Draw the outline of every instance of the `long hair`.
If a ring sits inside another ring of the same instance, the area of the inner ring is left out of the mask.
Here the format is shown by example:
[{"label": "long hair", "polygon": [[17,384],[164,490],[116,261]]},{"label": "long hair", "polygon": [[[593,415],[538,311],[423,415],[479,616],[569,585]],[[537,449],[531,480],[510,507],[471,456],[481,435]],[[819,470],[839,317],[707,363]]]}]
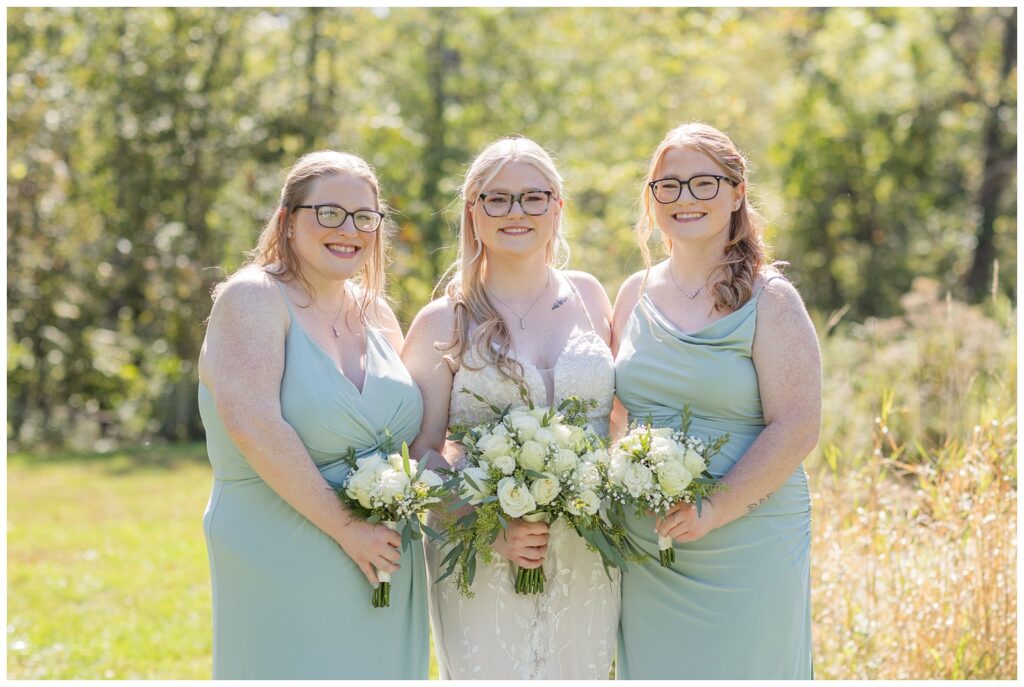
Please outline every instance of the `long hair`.
[{"label": "long hair", "polygon": [[[466,363],[466,354],[471,346],[481,365],[494,364],[501,373],[517,382],[523,382],[523,367],[509,356],[511,337],[505,322],[484,289],[483,276],[488,268],[487,255],[473,222],[472,207],[481,192],[505,166],[511,163],[529,163],[546,179],[557,199],[563,197],[563,181],[550,154],[534,141],[523,137],[514,136],[500,139],[483,150],[470,165],[460,191],[462,205],[458,257],[439,283],[437,289],[443,288],[453,305],[455,317],[451,342],[437,346],[440,350],[449,352],[445,359],[475,369]],[[561,213],[553,236],[546,249],[546,264],[558,268],[567,264],[569,251],[563,230]],[[474,321],[477,325],[471,338],[469,330]]]},{"label": "long hair", "polygon": [[[385,214],[386,219],[378,229],[371,255],[354,281],[362,287],[359,311],[360,320],[366,324],[366,311],[371,304],[385,296],[385,270],[388,239],[393,230],[391,221],[387,217],[387,208],[381,199],[379,181],[374,171],[366,161],[351,153],[323,150],[302,155],[287,171],[279,202],[260,235],[255,248],[247,254],[247,260],[242,268],[259,267],[283,282],[298,281],[312,302],[313,295],[311,286],[303,274],[299,258],[287,236],[289,220],[297,205],[304,204],[312,185],[320,178],[337,174],[347,174],[366,181],[371,187],[377,209]],[[214,300],[223,286],[223,282],[214,289]]]},{"label": "long hair", "polygon": [[[740,207],[732,213],[724,259],[705,274],[707,289],[716,310],[734,310],[749,300],[753,293],[753,283],[768,261],[768,250],[763,240],[765,220],[749,201],[748,162],[729,137],[723,132],[703,122],[690,122],[670,130],[654,152],[640,197],[641,215],[635,227],[636,237],[648,274],[651,267],[651,257],[648,241],[657,225],[653,208],[654,199],[650,186],[665,155],[670,149],[688,147],[698,150],[716,162],[731,180],[747,185]],[[671,251],[671,240],[665,235],[664,244],[667,251]]]}]

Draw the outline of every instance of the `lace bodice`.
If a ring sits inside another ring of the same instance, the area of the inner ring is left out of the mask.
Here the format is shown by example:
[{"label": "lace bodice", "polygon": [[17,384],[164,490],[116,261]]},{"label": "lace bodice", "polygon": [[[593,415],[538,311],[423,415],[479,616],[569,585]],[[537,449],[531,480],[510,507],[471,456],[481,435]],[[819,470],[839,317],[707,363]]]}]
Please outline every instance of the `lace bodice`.
[{"label": "lace bodice", "polygon": [[[614,364],[609,347],[596,332],[575,330],[570,337],[551,369],[554,405],[573,395],[585,400],[592,399],[597,401],[597,405],[589,414],[591,426],[602,437],[608,433],[608,420],[614,394]],[[462,390],[467,389],[487,399],[491,404],[501,407],[511,404],[515,407],[524,405],[517,386],[513,381],[505,377],[492,365],[481,366],[471,347],[465,354],[471,367],[462,364],[454,375],[449,414],[449,425],[473,425],[492,419],[494,415],[490,408]],[[548,405],[547,391],[541,370],[527,360],[520,360],[523,367],[525,385],[535,405]]]}]

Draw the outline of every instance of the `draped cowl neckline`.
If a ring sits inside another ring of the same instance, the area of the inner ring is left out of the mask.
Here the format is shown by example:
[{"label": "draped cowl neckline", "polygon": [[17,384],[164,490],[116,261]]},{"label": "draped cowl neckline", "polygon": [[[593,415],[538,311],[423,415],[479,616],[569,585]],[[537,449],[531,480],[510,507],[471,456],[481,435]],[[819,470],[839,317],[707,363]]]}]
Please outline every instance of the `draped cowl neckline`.
[{"label": "draped cowl neckline", "polygon": [[[691,332],[685,332],[671,322],[655,305],[648,292],[644,291],[641,297],[640,305],[653,322],[662,330],[682,342],[706,345],[726,345],[747,338],[746,327],[756,325],[756,305],[758,293],[737,309],[721,318]],[[634,316],[639,317],[645,316],[634,309]]]}]

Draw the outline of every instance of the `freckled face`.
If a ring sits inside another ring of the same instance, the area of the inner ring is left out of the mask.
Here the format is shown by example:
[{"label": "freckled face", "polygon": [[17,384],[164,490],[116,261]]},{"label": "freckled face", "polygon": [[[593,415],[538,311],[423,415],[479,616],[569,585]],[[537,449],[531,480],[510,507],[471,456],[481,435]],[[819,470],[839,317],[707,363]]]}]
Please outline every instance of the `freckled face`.
[{"label": "freckled face", "polygon": [[[486,186],[480,190],[471,209],[474,227],[489,256],[505,254],[512,256],[526,256],[545,249],[552,240],[559,221],[562,202],[543,175],[531,163],[515,162],[504,166]],[[527,195],[513,203],[506,216],[490,217],[485,210],[485,202],[479,198],[479,193],[503,193],[517,196],[523,193]],[[530,192],[552,191],[552,196],[543,215],[529,215],[524,212],[522,205],[524,201],[529,203]]]},{"label": "freckled face", "polygon": [[[318,276],[330,280],[348,279],[359,272],[369,259],[377,238],[377,234],[360,231],[355,228],[351,214],[338,228],[327,228],[319,224],[315,209],[297,209],[291,214],[292,245],[299,258],[303,271],[310,277]],[[361,210],[378,210],[371,185],[365,180],[346,173],[339,173],[319,178],[312,184],[306,197],[299,204],[305,205],[336,204],[350,212]]]},{"label": "freckled face", "polygon": [[[662,204],[651,198],[657,223],[667,237],[673,241],[721,239],[723,243],[728,240],[729,225],[733,211],[739,208],[743,197],[744,185],[735,186],[722,179],[716,196],[709,200],[695,199],[688,186],[683,186],[679,199],[672,203]],[[696,148],[688,147],[674,147],[666,152],[656,170],[655,179],[670,177],[685,181],[699,175],[730,176],[714,160]]]}]

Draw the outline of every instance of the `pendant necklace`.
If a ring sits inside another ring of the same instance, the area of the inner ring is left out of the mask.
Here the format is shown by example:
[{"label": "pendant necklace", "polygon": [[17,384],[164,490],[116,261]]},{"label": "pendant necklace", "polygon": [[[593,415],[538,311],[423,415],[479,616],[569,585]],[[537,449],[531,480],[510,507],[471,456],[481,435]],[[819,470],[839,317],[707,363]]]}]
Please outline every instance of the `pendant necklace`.
[{"label": "pendant necklace", "polygon": [[702,285],[696,289],[691,291],[683,288],[679,283],[675,277],[671,262],[669,265],[670,277],[675,285],[689,300],[693,300],[700,294],[704,287]]},{"label": "pendant necklace", "polygon": [[550,285],[551,277],[550,269],[548,270],[547,277],[547,281],[544,288],[533,301],[524,313],[520,314],[507,303],[489,291],[485,289],[490,296],[509,310],[519,318],[521,329],[526,329],[525,317],[531,312],[533,308],[540,299],[547,291]]}]

